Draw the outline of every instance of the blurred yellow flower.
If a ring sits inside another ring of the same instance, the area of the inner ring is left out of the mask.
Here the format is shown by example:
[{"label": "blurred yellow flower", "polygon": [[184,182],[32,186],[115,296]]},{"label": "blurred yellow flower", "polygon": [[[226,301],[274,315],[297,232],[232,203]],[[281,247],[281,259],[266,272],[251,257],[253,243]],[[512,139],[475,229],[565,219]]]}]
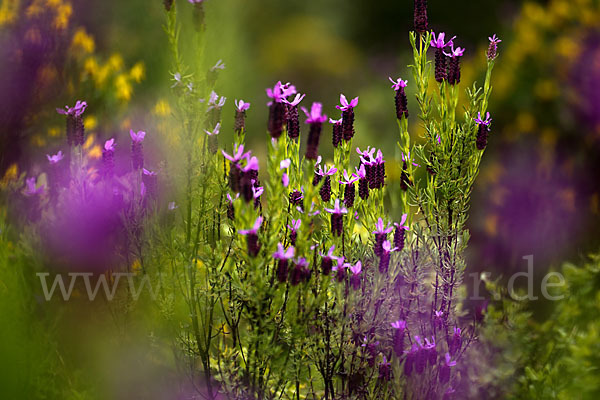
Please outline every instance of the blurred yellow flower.
[{"label": "blurred yellow flower", "polygon": [[544,79],[546,80],[541,80],[537,82],[534,89],[535,95],[539,98],[543,100],[551,100],[558,96],[559,92],[557,87],[555,81],[550,79]]},{"label": "blurred yellow flower", "polygon": [[98,122],[97,118],[93,115],[89,115],[84,118],[84,125],[86,129],[86,130],[91,131],[97,128],[98,124]]},{"label": "blurred yellow flower", "polygon": [[83,145],[83,149],[87,150],[88,149],[94,144],[95,136],[94,134],[88,134],[85,142]]},{"label": "blurred yellow flower", "polygon": [[0,6],[0,26],[12,23],[15,19],[19,9],[19,0],[3,0]]},{"label": "blurred yellow flower", "polygon": [[162,99],[160,99],[156,104],[153,111],[155,115],[162,117],[165,117],[170,115],[172,111],[169,104],[166,100]]},{"label": "blurred yellow flower", "polygon": [[143,62],[137,62],[131,69],[129,74],[131,79],[132,79],[137,83],[139,83],[144,79],[145,75],[145,68]]},{"label": "blurred yellow flower", "polygon": [[102,155],[102,153],[101,146],[96,144],[88,151],[88,157],[94,159],[99,159]]},{"label": "blurred yellow flower", "polygon": [[72,6],[69,4],[63,4],[58,7],[56,16],[53,23],[54,28],[58,30],[65,30],[68,26],[69,20],[72,14]]},{"label": "blurred yellow flower", "polygon": [[93,53],[95,49],[95,44],[94,40],[91,36],[87,34],[84,28],[78,28],[73,36],[71,45],[74,50],[79,50],[85,53]]},{"label": "blurred yellow flower", "polygon": [[536,125],[536,121],[534,117],[531,113],[527,112],[520,112],[517,117],[517,129],[521,132],[525,133],[529,133],[533,131]]},{"label": "blurred yellow flower", "polygon": [[123,67],[123,59],[121,55],[117,53],[114,53],[109,59],[107,63],[113,71],[120,71]]},{"label": "blurred yellow flower", "polygon": [[16,163],[13,164],[8,167],[1,182],[2,186],[6,186],[6,184],[17,179],[18,173],[18,167]]},{"label": "blurred yellow flower", "polygon": [[36,134],[31,137],[31,143],[33,146],[42,147],[46,146],[47,143],[45,139],[42,135],[38,134]]},{"label": "blurred yellow flower", "polygon": [[126,75],[120,73],[115,80],[116,95],[117,99],[125,102],[130,100],[132,95],[133,89]]},{"label": "blurred yellow flower", "polygon": [[51,137],[58,137],[63,133],[62,128],[56,127],[58,126],[53,126],[48,129],[48,135]]},{"label": "blurred yellow flower", "polygon": [[486,232],[489,236],[494,237],[497,235],[498,225],[498,216],[493,214],[485,217],[484,226],[484,228]]},{"label": "blurred yellow flower", "polygon": [[97,61],[94,57],[90,57],[85,60],[84,65],[84,71],[91,76],[93,76],[97,74],[99,69],[99,66]]}]

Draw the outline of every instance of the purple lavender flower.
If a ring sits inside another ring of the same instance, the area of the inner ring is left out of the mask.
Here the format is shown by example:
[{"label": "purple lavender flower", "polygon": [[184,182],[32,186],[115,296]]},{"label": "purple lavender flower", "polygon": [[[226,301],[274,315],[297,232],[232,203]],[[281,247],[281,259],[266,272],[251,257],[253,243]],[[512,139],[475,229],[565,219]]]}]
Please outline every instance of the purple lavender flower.
[{"label": "purple lavender flower", "polygon": [[453,46],[453,40],[457,37],[455,36],[447,42],[444,42],[445,38],[445,32],[440,32],[436,39],[435,33],[432,33],[431,47],[436,48],[435,57],[435,78],[437,82],[441,83],[448,78],[447,69],[447,61],[443,50],[448,46]]},{"label": "purple lavender flower", "polygon": [[396,91],[395,99],[395,103],[397,119],[401,120],[403,116],[407,119],[409,115],[408,110],[408,102],[405,90],[408,81],[404,80],[400,78],[396,81],[389,77],[389,80],[393,83],[392,88]]},{"label": "purple lavender flower", "polygon": [[239,136],[245,129],[245,125],[246,111],[250,108],[250,103],[245,102],[242,100],[237,101],[237,98],[234,102],[236,108],[236,112],[234,126],[234,130]]},{"label": "purple lavender flower", "polygon": [[387,274],[387,273],[389,266],[390,260],[390,256],[391,252],[397,251],[398,249],[394,247],[393,249],[391,243],[387,240],[385,240],[382,245],[382,250],[380,258],[379,267],[379,272],[382,274]]},{"label": "purple lavender flower", "polygon": [[439,382],[443,384],[449,382],[451,373],[451,367],[456,366],[457,362],[451,360],[451,356],[448,352],[445,355],[445,363],[440,366],[439,375]]},{"label": "purple lavender flower", "polygon": [[258,172],[259,166],[258,159],[254,156],[250,157],[248,154],[247,158],[248,160],[246,166],[241,169],[240,190],[244,200],[248,203],[254,199],[254,189],[257,183],[258,179]]},{"label": "purple lavender flower", "polygon": [[235,218],[235,211],[234,206],[233,204],[235,199],[239,198],[239,193],[236,194],[235,198],[231,198],[233,197],[228,193],[227,192],[227,197],[228,201],[227,206],[227,218],[233,221]]},{"label": "purple lavender flower", "polygon": [[373,188],[383,188],[385,184],[386,171],[385,168],[385,161],[383,158],[383,154],[381,150],[377,150],[377,155],[373,161],[373,165],[375,174],[374,175],[374,179]]},{"label": "purple lavender flower", "polygon": [[487,59],[490,61],[495,60],[498,54],[497,51],[497,45],[503,41],[499,39],[495,33],[493,36],[488,38],[490,42],[489,45],[487,52]]},{"label": "purple lavender flower", "polygon": [[311,271],[309,268],[309,263],[304,257],[300,257],[294,260],[294,266],[291,271],[290,282],[293,286],[295,286],[302,282],[306,282],[310,279],[311,275]]},{"label": "purple lavender flower", "polygon": [[165,8],[165,9],[168,13],[171,9],[174,0],[163,0],[163,4]]},{"label": "purple lavender flower", "polygon": [[144,164],[143,147],[142,143],[145,137],[146,132],[142,131],[138,131],[137,133],[130,129],[130,136],[132,140],[131,150],[132,164],[133,169],[136,170],[142,169]]},{"label": "purple lavender flower", "polygon": [[341,118],[338,120],[334,120],[330,117],[329,121],[332,125],[332,143],[334,148],[337,148],[341,142],[343,134],[342,133],[342,125],[343,119]]},{"label": "purple lavender flower", "polygon": [[46,156],[50,164],[51,165],[55,165],[64,158],[62,151],[58,151],[58,153],[54,155],[51,156],[47,154]]},{"label": "purple lavender flower", "polygon": [[476,140],[476,146],[478,150],[484,150],[487,145],[488,141],[488,137],[490,132],[490,127],[492,120],[488,111],[486,114],[486,118],[487,119],[483,120],[479,111],[478,117],[474,119],[478,126],[478,130]]},{"label": "purple lavender flower", "polygon": [[269,110],[268,131],[272,138],[278,139],[281,135],[285,118],[286,110],[285,104],[283,102],[286,98],[289,92],[286,90],[286,86],[281,83],[279,80],[272,89],[270,88],[266,88],[267,96],[273,100],[267,104],[271,107]]},{"label": "purple lavender flower", "polygon": [[376,226],[376,230],[372,232],[375,235],[374,252],[378,257],[381,257],[383,252],[383,244],[387,239],[387,234],[391,232],[394,229],[388,223],[388,227],[386,227],[382,218],[379,218]]},{"label": "purple lavender flower", "polygon": [[377,164],[376,160],[374,156],[375,148],[368,147],[367,150],[361,152],[359,148],[356,149],[357,153],[361,155],[360,157],[361,165],[365,167],[366,177],[368,184],[368,189],[374,189],[378,187]]},{"label": "purple lavender flower", "polygon": [[218,143],[217,136],[220,132],[221,124],[219,121],[215,126],[212,131],[206,130],[205,131],[205,132],[208,136],[208,149],[211,154],[216,154],[216,153],[218,149]]},{"label": "purple lavender flower", "polygon": [[291,221],[291,225],[288,225],[288,229],[290,229],[290,243],[295,246],[297,238],[297,233],[301,225],[302,220],[298,219],[299,220],[292,219]]},{"label": "purple lavender flower", "polygon": [[441,329],[443,325],[444,320],[443,318],[444,312],[440,310],[436,310],[434,313],[434,327],[438,329]]},{"label": "purple lavender flower", "polygon": [[340,207],[340,203],[339,199],[335,199],[334,209],[325,208],[325,210],[331,214],[331,229],[333,234],[337,236],[341,236],[343,229],[343,214],[345,214],[349,211],[344,207]]},{"label": "purple lavender flower", "polygon": [[400,223],[394,223],[395,228],[394,239],[394,246],[399,250],[397,251],[402,251],[404,247],[405,239],[405,231],[410,229],[408,225],[404,225],[407,219],[407,214],[403,214]]},{"label": "purple lavender flower", "polygon": [[325,179],[319,191],[321,196],[322,201],[329,202],[331,198],[331,176],[337,172],[337,168],[332,167],[323,169],[319,164],[318,171],[314,172],[319,176]]},{"label": "purple lavender flower", "polygon": [[85,133],[82,116],[87,106],[87,102],[78,100],[74,107],[65,106],[65,109],[55,109],[58,113],[66,116],[66,127],[67,141],[69,145],[83,145]]},{"label": "purple lavender flower", "polygon": [[106,178],[111,178],[114,173],[114,160],[115,140],[113,137],[105,142],[104,146],[102,150],[103,169],[103,173]]},{"label": "purple lavender flower", "polygon": [[464,54],[465,49],[460,47],[454,48],[454,43],[451,43],[451,52],[449,53],[443,52],[448,58],[448,72],[447,76],[449,85],[456,85],[460,83],[461,74],[460,69],[460,59]]},{"label": "purple lavender flower", "polygon": [[257,185],[255,183],[252,187],[254,203],[255,208],[257,208],[260,206],[261,202],[260,203],[260,198],[264,191],[264,188],[259,186],[255,186]]},{"label": "purple lavender flower", "polygon": [[349,102],[344,94],[340,94],[340,103],[342,104],[335,107],[342,111],[342,137],[346,142],[352,139],[354,135],[354,109],[358,104],[358,97],[354,98]]},{"label": "purple lavender flower", "polygon": [[157,195],[158,184],[158,180],[157,173],[143,168],[142,171],[142,180],[145,186],[147,192],[151,198],[156,199]]},{"label": "purple lavender flower", "polygon": [[37,184],[37,180],[35,177],[31,177],[26,179],[25,185],[25,189],[24,193],[26,197],[31,197],[42,194],[44,192],[45,186],[41,185],[38,189]]},{"label": "purple lavender flower", "polygon": [[400,180],[400,186],[403,191],[404,191],[408,190],[408,186],[412,186],[412,181],[409,176],[408,173],[408,162],[411,162],[413,166],[419,167],[421,166],[410,159],[410,152],[409,154],[405,156],[403,152],[402,155],[403,165]]},{"label": "purple lavender flower", "polygon": [[379,371],[378,369],[379,374],[378,379],[382,381],[390,381],[392,376],[392,372],[391,363],[387,361],[387,359],[385,355],[383,355],[383,359],[382,361],[379,365]]},{"label": "purple lavender flower", "polygon": [[417,33],[423,34],[427,32],[428,30],[427,4],[427,0],[414,0],[414,28]]},{"label": "purple lavender flower", "polygon": [[401,357],[404,352],[404,340],[406,328],[406,320],[398,320],[390,324],[394,329],[393,344],[393,348],[395,353],[397,357]]},{"label": "purple lavender flower", "polygon": [[352,276],[350,278],[350,284],[354,290],[356,290],[360,289],[361,281],[362,264],[361,261],[357,261],[356,264],[352,265],[349,266],[350,271],[352,272]]},{"label": "purple lavender flower", "polygon": [[244,153],[244,145],[235,145],[233,155],[229,155],[229,154],[222,150],[222,153],[225,158],[230,161],[229,181],[229,185],[232,191],[236,192],[240,192],[241,188],[242,171],[239,164],[242,159],[247,159],[251,153],[249,152]]},{"label": "purple lavender flower", "polygon": [[290,203],[293,205],[301,207],[304,196],[301,190],[295,190],[290,193],[289,198]]},{"label": "purple lavender flower", "polygon": [[248,254],[252,257],[256,257],[260,250],[260,245],[257,233],[261,226],[263,222],[263,217],[259,216],[256,220],[252,228],[247,230],[240,230],[239,233],[246,236]]},{"label": "purple lavender flower", "polygon": [[435,339],[432,335],[432,341],[430,342],[427,337],[425,340],[426,343],[424,347],[427,353],[427,356],[429,365],[434,366],[437,362],[438,354],[437,352]]},{"label": "purple lavender flower", "polygon": [[317,160],[318,156],[318,149],[323,122],[327,121],[327,116],[322,114],[322,103],[314,102],[311,107],[310,113],[306,108],[302,107],[303,112],[307,115],[307,119],[304,123],[310,124],[310,128],[305,156],[308,159]]},{"label": "purple lavender flower", "polygon": [[289,260],[295,256],[295,247],[290,247],[286,250],[282,244],[278,242],[277,248],[277,252],[273,253],[273,258],[278,259],[278,264],[276,273],[278,281],[283,284],[287,280],[289,267]]},{"label": "purple lavender flower", "polygon": [[360,199],[364,200],[368,199],[369,195],[369,185],[364,164],[359,167],[361,168],[356,168],[356,172],[355,175],[359,180],[359,190],[358,188]]},{"label": "purple lavender flower", "polygon": [[207,105],[206,111],[208,115],[206,121],[206,128],[212,128],[217,124],[221,122],[222,107],[224,106],[226,101],[226,97],[218,95],[215,91],[211,91]]},{"label": "purple lavender flower", "polygon": [[344,205],[348,208],[352,208],[354,204],[355,196],[355,183],[359,178],[353,174],[349,176],[348,172],[345,169],[343,175],[343,179],[338,182],[344,186]]},{"label": "purple lavender flower", "polygon": [[338,260],[338,257],[334,256],[333,253],[335,249],[335,245],[332,245],[326,254],[320,253],[320,254],[322,258],[321,267],[322,274],[328,276],[332,270],[333,266],[333,262],[334,260]]},{"label": "purple lavender flower", "polygon": [[415,344],[413,344],[410,350],[405,352],[406,356],[405,362],[404,365],[404,373],[407,377],[411,377],[412,373],[414,367],[416,356],[418,350],[418,346]]},{"label": "purple lavender flower", "polygon": [[349,268],[350,264],[344,262],[344,257],[337,257],[337,263],[332,268],[332,270],[335,274],[335,278],[338,282],[342,282],[346,280],[347,274],[347,269]]},{"label": "purple lavender flower", "polygon": [[299,94],[299,92],[291,102],[286,99],[282,100],[287,106],[287,131],[289,139],[297,139],[300,134],[300,129],[298,109],[298,104],[302,101],[306,94]]},{"label": "purple lavender flower", "polygon": [[448,339],[449,341],[448,346],[450,355],[454,356],[455,355],[460,351],[462,346],[462,342],[461,329],[457,327],[454,327],[454,332],[452,336]]}]

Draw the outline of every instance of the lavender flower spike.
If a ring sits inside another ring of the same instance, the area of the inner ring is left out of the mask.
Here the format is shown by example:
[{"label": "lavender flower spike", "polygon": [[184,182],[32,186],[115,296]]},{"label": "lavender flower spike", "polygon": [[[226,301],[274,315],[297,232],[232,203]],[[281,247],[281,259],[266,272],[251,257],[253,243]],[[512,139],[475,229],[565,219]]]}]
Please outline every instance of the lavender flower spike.
[{"label": "lavender flower spike", "polygon": [[339,120],[335,120],[331,118],[330,117],[329,121],[332,125],[332,143],[334,148],[337,148],[341,142],[342,138],[342,124],[343,120],[341,117]]},{"label": "lavender flower spike", "polygon": [[325,208],[325,210],[331,214],[331,229],[333,234],[337,236],[341,236],[343,229],[343,214],[345,214],[349,211],[344,207],[340,207],[340,200],[336,198],[333,209]]},{"label": "lavender flower spike", "polygon": [[280,283],[284,283],[287,279],[288,274],[289,270],[289,260],[295,256],[295,247],[290,247],[286,250],[282,244],[278,243],[276,252],[271,256],[278,260],[277,273],[276,271],[277,278]]},{"label": "lavender flower spike", "polygon": [[404,115],[405,119],[409,117],[408,110],[408,103],[406,94],[405,90],[408,81],[403,81],[400,77],[396,81],[389,77],[389,80],[393,83],[392,88],[396,91],[395,100],[395,104],[397,117],[400,121]]},{"label": "lavender flower spike", "polygon": [[111,138],[105,142],[104,147],[102,151],[103,169],[104,175],[107,179],[113,176],[114,166],[114,159],[115,139]]},{"label": "lavender flower spike", "polygon": [[361,283],[361,279],[362,265],[361,261],[357,261],[356,264],[352,265],[349,266],[350,271],[352,272],[352,276],[350,278],[350,284],[354,290],[358,290],[360,287]]},{"label": "lavender flower spike", "polygon": [[428,30],[427,4],[427,0],[414,0],[414,28],[416,32],[422,34],[427,32]]},{"label": "lavender flower spike", "polygon": [[454,44],[452,42],[451,47],[451,52],[449,53],[443,52],[449,58],[448,65],[448,83],[452,85],[456,85],[460,83],[461,74],[460,71],[460,57],[464,56],[465,49],[460,47],[454,48]]},{"label": "lavender flower spike", "polygon": [[289,138],[293,139],[297,139],[300,134],[300,128],[298,110],[298,104],[302,101],[305,96],[305,94],[298,93],[292,101],[288,101],[287,99],[284,99],[283,102],[288,105],[287,110],[287,131]]},{"label": "lavender flower spike", "polygon": [[474,120],[478,125],[478,130],[476,138],[476,146],[478,150],[484,150],[487,145],[488,141],[488,137],[490,132],[490,127],[492,120],[489,113],[487,111],[485,121],[481,116],[480,111],[477,118],[474,118]]},{"label": "lavender flower spike", "polygon": [[138,170],[143,168],[144,161],[143,152],[143,147],[142,143],[145,137],[146,133],[143,131],[138,131],[137,133],[130,129],[130,136],[132,140],[131,150],[132,156],[132,164],[134,170]]},{"label": "lavender flower spike", "polygon": [[407,218],[407,214],[403,214],[400,223],[394,223],[395,228],[394,239],[394,246],[399,250],[397,251],[402,251],[404,247],[405,239],[405,230],[409,230],[409,226],[405,225]]},{"label": "lavender flower spike", "polygon": [[386,228],[382,218],[379,218],[376,226],[376,230],[372,232],[375,236],[374,253],[379,257],[381,257],[383,252],[383,244],[387,239],[387,234],[391,232],[394,229],[390,225]]},{"label": "lavender flower spike", "polygon": [[342,136],[345,141],[348,141],[352,139],[354,135],[354,109],[358,104],[358,97],[354,98],[349,102],[344,94],[340,94],[340,103],[342,104],[335,107],[342,111]]},{"label": "lavender flower spike", "polygon": [[322,114],[322,103],[314,102],[311,107],[310,113],[306,108],[302,107],[303,112],[307,115],[307,119],[304,123],[310,124],[310,128],[305,156],[308,159],[317,160],[318,156],[318,149],[323,122],[327,121],[327,116]]},{"label": "lavender flower spike", "polygon": [[268,97],[273,100],[268,103],[269,108],[268,131],[271,137],[277,139],[280,137],[283,130],[283,126],[286,112],[286,108],[282,101],[286,98],[286,87],[279,80],[273,88],[267,88],[266,91]]},{"label": "lavender flower spike", "polygon": [[455,36],[447,42],[444,42],[445,36],[445,32],[440,32],[436,39],[435,33],[432,32],[431,47],[436,48],[435,57],[435,78],[437,82],[441,83],[448,78],[447,69],[447,61],[443,51],[447,46],[453,46],[453,40],[457,37]]},{"label": "lavender flower spike", "polygon": [[239,135],[245,128],[245,112],[250,108],[250,103],[245,102],[242,100],[237,101],[237,98],[234,102],[236,109],[235,121],[234,126],[234,131]]},{"label": "lavender flower spike", "polygon": [[335,249],[335,245],[332,245],[326,254],[320,253],[321,257],[322,257],[321,268],[323,275],[329,275],[332,270],[333,265],[333,261],[338,259],[338,257],[334,256],[333,253]]},{"label": "lavender flower spike", "polygon": [[388,270],[390,261],[390,253],[398,250],[396,247],[392,248],[392,247],[391,243],[387,240],[385,240],[382,245],[382,252],[380,258],[379,268],[379,272],[382,274],[386,274]]},{"label": "lavender flower spike", "polygon": [[87,106],[87,102],[78,100],[74,107],[65,106],[65,109],[56,109],[57,113],[67,116],[66,123],[66,127],[67,141],[69,145],[83,145],[84,141],[84,136],[85,134],[82,116]]},{"label": "lavender flower spike", "polygon": [[240,230],[239,233],[246,236],[247,245],[248,249],[248,253],[251,257],[255,257],[258,255],[260,248],[260,244],[258,240],[258,235],[257,233],[261,226],[263,221],[263,217],[259,216],[256,220],[252,228],[247,230]]},{"label": "lavender flower spike", "polygon": [[349,175],[345,169],[343,175],[343,179],[338,182],[344,186],[344,205],[348,208],[352,208],[354,204],[355,196],[355,183],[359,178],[353,174]]},{"label": "lavender flower spike", "polygon": [[493,36],[488,38],[490,42],[487,52],[487,59],[490,61],[494,60],[497,56],[497,45],[503,40],[501,40],[494,34]]},{"label": "lavender flower spike", "polygon": [[55,165],[56,164],[64,158],[62,151],[58,151],[58,153],[54,155],[50,156],[51,155],[46,155],[46,156],[48,160],[51,165]]}]

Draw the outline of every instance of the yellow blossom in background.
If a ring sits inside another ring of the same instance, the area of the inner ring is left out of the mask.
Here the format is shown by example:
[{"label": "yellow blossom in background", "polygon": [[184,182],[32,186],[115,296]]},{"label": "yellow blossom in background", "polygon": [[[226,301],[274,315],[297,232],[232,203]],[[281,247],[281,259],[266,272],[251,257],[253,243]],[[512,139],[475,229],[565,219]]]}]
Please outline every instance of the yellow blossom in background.
[{"label": "yellow blossom in background", "polygon": [[85,142],[83,145],[83,149],[86,150],[88,149],[94,144],[95,136],[94,134],[88,134]]},{"label": "yellow blossom in background", "polygon": [[117,53],[113,53],[108,60],[107,65],[109,65],[112,70],[116,72],[120,71],[123,67],[124,62],[122,56]]},{"label": "yellow blossom in background", "polygon": [[78,28],[75,33],[72,40],[71,46],[75,51],[79,50],[85,53],[93,53],[95,49],[95,44],[94,40],[91,36],[87,34],[84,28]]},{"label": "yellow blossom in background", "polygon": [[46,140],[43,136],[39,134],[36,134],[31,137],[31,144],[34,146],[39,147],[43,147],[47,145],[47,141]]},{"label": "yellow blossom in background", "polygon": [[102,155],[102,150],[100,145],[96,144],[89,150],[87,154],[89,158],[95,159],[99,159]]},{"label": "yellow blossom in background", "polygon": [[0,187],[5,187],[8,183],[16,180],[18,176],[18,167],[16,163],[10,166],[6,171],[4,175],[4,176],[0,182]]},{"label": "yellow blossom in background", "polygon": [[0,6],[0,27],[11,23],[15,21],[16,16],[19,10],[19,4],[20,4],[19,0],[2,0],[2,4]]},{"label": "yellow blossom in background", "polygon": [[57,137],[61,136],[63,129],[56,126],[53,126],[48,129],[48,136],[56,138]]},{"label": "yellow blossom in background", "polygon": [[115,81],[116,95],[117,99],[124,101],[130,101],[133,90],[132,86],[128,79],[126,75],[121,74],[117,76]]},{"label": "yellow blossom in background", "polygon": [[542,100],[551,100],[559,95],[559,91],[557,86],[554,80],[548,79],[544,79],[546,80],[541,80],[536,83],[535,88],[535,92],[536,96]]},{"label": "yellow blossom in background", "polygon": [[69,20],[72,14],[72,6],[69,4],[61,4],[58,8],[56,16],[53,22],[54,28],[58,30],[65,30],[68,26]]},{"label": "yellow blossom in background", "polygon": [[166,100],[162,99],[161,98],[156,104],[153,110],[154,114],[160,117],[165,117],[170,115],[172,111],[169,104]]},{"label": "yellow blossom in background", "polygon": [[131,69],[129,73],[130,78],[134,80],[137,83],[139,83],[144,79],[145,75],[145,68],[143,62],[137,62]]},{"label": "yellow blossom in background", "polygon": [[84,118],[84,125],[87,130],[91,131],[96,129],[98,125],[98,121],[96,117],[93,115],[89,115]]}]

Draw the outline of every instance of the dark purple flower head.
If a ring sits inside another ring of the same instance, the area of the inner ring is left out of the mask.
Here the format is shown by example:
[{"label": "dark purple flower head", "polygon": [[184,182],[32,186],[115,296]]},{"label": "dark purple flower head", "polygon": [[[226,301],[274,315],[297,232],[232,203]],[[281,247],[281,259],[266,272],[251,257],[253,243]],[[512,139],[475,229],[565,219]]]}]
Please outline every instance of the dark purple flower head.
[{"label": "dark purple flower head", "polygon": [[404,320],[398,320],[390,324],[395,329],[400,331],[404,331],[406,328],[406,321]]},{"label": "dark purple flower head", "polygon": [[282,103],[287,97],[292,95],[296,93],[295,87],[288,84],[283,85],[281,81],[278,81],[273,88],[267,88],[266,90],[267,96],[273,100],[266,105],[271,106],[273,102]]},{"label": "dark purple flower head", "polygon": [[418,167],[420,167],[420,165],[411,160],[411,158],[410,151],[405,157],[405,155],[402,151],[401,158],[402,156],[402,161],[407,163],[410,162],[411,162],[413,166]]},{"label": "dark purple flower head", "polygon": [[414,0],[414,28],[417,33],[423,34],[427,32],[428,30],[427,4],[427,0]]},{"label": "dark purple flower head", "polygon": [[488,111],[486,114],[486,118],[484,119],[482,119],[481,114],[482,113],[478,112],[478,116],[473,120],[476,122],[480,125],[483,125],[490,126],[492,120]]},{"label": "dark purple flower head", "polygon": [[350,266],[348,267],[350,270],[354,275],[358,275],[361,274],[362,270],[362,265],[361,261],[357,261],[356,264],[352,265],[348,265]]},{"label": "dark purple flower head", "polygon": [[309,124],[318,123],[322,123],[328,120],[326,115],[322,114],[322,104],[318,102],[313,102],[310,112],[304,107],[300,107],[307,116],[305,123]]},{"label": "dark purple flower head", "polygon": [[501,40],[494,34],[493,36],[488,38],[490,42],[488,47],[487,56],[488,60],[494,60],[497,56],[497,45],[503,40]]},{"label": "dark purple flower head", "polygon": [[130,136],[132,140],[132,142],[136,143],[140,143],[143,142],[144,138],[145,138],[146,132],[142,131],[138,131],[137,133],[132,130],[130,130]]},{"label": "dark purple flower head", "polygon": [[355,176],[359,179],[365,179],[366,177],[366,172],[364,164],[360,164],[362,165],[358,168],[355,168],[355,172],[354,176]]},{"label": "dark purple flower head", "polygon": [[272,255],[274,259],[283,260],[287,260],[292,259],[295,255],[295,249],[293,246],[286,249],[284,247],[282,243],[278,243],[277,247],[277,251]]},{"label": "dark purple flower head", "polygon": [[64,158],[62,151],[58,151],[58,153],[54,155],[51,156],[47,154],[47,158],[50,164],[52,165],[56,164]]},{"label": "dark purple flower head", "polygon": [[408,225],[404,225],[406,222],[407,218],[407,214],[403,214],[399,223],[394,223],[394,226],[398,229],[405,230],[409,230],[409,226]]},{"label": "dark purple flower head", "polygon": [[240,112],[243,112],[249,109],[250,107],[250,103],[245,102],[242,100],[235,100],[234,103],[236,107],[236,110]]},{"label": "dark purple flower head", "polygon": [[383,246],[382,244],[384,254],[388,254],[392,252],[394,252],[398,250],[398,248],[394,247],[391,246],[393,245],[389,242],[391,241],[386,240],[385,242],[384,240]]},{"label": "dark purple flower head", "polygon": [[26,179],[25,185],[25,189],[24,194],[29,197],[35,196],[43,193],[44,191],[45,185],[41,185],[38,189],[37,184],[36,185],[37,179],[35,177],[31,177]]},{"label": "dark purple flower head", "polygon": [[453,41],[456,37],[457,36],[452,37],[448,42],[444,42],[445,38],[445,34],[444,32],[440,32],[437,37],[433,31],[432,34],[431,47],[435,48],[442,49],[448,46],[452,46],[453,45]]},{"label": "dark purple flower head", "polygon": [[357,146],[356,151],[360,156],[360,160],[365,164],[371,163],[374,159],[374,155],[376,150],[378,150],[375,148],[371,148],[369,145],[365,151],[361,151]]},{"label": "dark purple flower head", "polygon": [[349,102],[344,94],[340,94],[340,104],[342,105],[336,105],[336,108],[342,111],[346,111],[350,109],[355,108],[358,104],[359,97],[357,97],[353,99]]},{"label": "dark purple flower head", "polygon": [[68,115],[77,117],[81,116],[84,112],[87,106],[87,102],[78,100],[75,105],[76,106],[72,107],[65,106],[65,109],[63,109],[57,108],[56,111],[60,114],[64,115]]},{"label": "dark purple flower head", "polygon": [[241,230],[238,232],[242,235],[257,234],[257,233],[261,226],[263,222],[263,218],[264,217],[260,216],[255,220],[255,222],[252,228],[247,230]]},{"label": "dark purple flower head", "polygon": [[401,89],[402,88],[406,88],[407,86],[408,81],[406,80],[402,80],[402,78],[397,78],[399,79],[395,80],[390,77],[388,77],[391,83],[392,82],[393,83],[392,88],[397,91]]}]

